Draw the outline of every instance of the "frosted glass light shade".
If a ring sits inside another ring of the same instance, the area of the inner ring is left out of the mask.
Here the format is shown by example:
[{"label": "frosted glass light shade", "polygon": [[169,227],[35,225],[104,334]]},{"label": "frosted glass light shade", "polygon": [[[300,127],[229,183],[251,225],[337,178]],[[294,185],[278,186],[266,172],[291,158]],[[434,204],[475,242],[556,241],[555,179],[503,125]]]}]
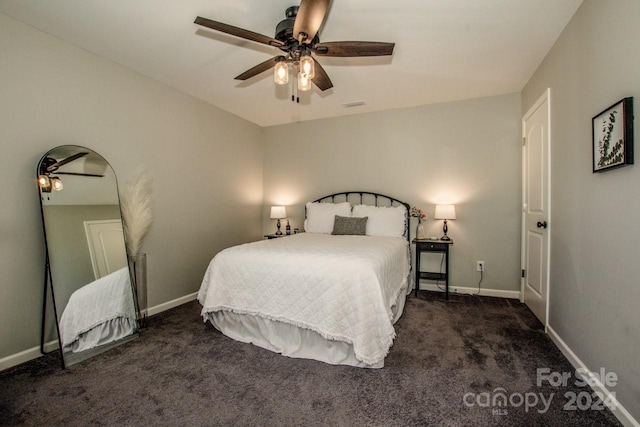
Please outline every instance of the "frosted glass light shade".
[{"label": "frosted glass light shade", "polygon": [[311,79],[308,78],[299,73],[298,76],[298,90],[303,91],[309,91],[311,88]]},{"label": "frosted glass light shade", "polygon": [[270,214],[270,218],[273,219],[281,219],[286,218],[286,210],[285,206],[272,206],[271,209]]},{"label": "frosted glass light shade", "polygon": [[46,175],[39,175],[38,180],[38,184],[40,187],[41,188],[45,188],[50,187],[50,180],[48,176]]},{"label": "frosted glass light shade", "polygon": [[61,180],[59,178],[55,177],[56,178],[51,178],[51,185],[54,191],[60,191],[63,189],[63,185]]},{"label": "frosted glass light shade", "polygon": [[313,79],[315,76],[315,72],[314,61],[312,57],[308,55],[300,57],[299,70],[300,74],[308,79]]},{"label": "frosted glass light shade", "polygon": [[283,85],[288,83],[288,63],[284,60],[279,60],[274,67],[274,81],[276,84]]},{"label": "frosted glass light shade", "polygon": [[456,219],[455,205],[436,205],[434,219],[441,219],[452,220]]}]

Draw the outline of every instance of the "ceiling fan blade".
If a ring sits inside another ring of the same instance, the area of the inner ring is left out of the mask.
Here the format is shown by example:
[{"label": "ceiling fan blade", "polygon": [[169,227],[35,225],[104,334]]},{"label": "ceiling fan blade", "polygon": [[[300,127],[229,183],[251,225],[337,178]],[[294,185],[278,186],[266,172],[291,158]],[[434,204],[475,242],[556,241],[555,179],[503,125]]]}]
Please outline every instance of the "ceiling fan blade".
[{"label": "ceiling fan blade", "polygon": [[312,81],[322,92],[333,87],[333,85],[331,81],[323,67],[314,59],[315,64],[314,69],[315,67],[315,75]]},{"label": "ceiling fan blade", "polygon": [[255,66],[234,78],[237,80],[246,80],[267,70],[274,67],[277,61],[282,56],[277,56],[267,60]]},{"label": "ceiling fan blade", "polygon": [[98,177],[104,177],[104,175],[96,174],[79,173],[73,172],[68,172],[56,171],[55,174],[58,175],[70,175],[79,176]]},{"label": "ceiling fan blade", "polygon": [[388,55],[392,55],[395,44],[396,43],[359,41],[340,41],[336,42],[328,42],[318,43],[314,48],[314,52],[319,56],[344,57],[386,56]]},{"label": "ceiling fan blade", "polygon": [[60,167],[77,159],[87,155],[88,154],[90,153],[87,152],[82,152],[75,154],[64,159],[60,161],[58,161],[48,166],[47,167],[47,171],[54,171],[58,169]]},{"label": "ceiling fan blade", "polygon": [[294,25],[293,33],[293,37],[301,43],[310,43],[317,33],[323,21],[328,9],[331,0],[302,0],[297,13]]},{"label": "ceiling fan blade", "polygon": [[283,43],[276,39],[264,35],[240,28],[205,18],[199,16],[195,19],[194,23],[205,27],[248,40],[272,46],[279,47],[283,45]]}]

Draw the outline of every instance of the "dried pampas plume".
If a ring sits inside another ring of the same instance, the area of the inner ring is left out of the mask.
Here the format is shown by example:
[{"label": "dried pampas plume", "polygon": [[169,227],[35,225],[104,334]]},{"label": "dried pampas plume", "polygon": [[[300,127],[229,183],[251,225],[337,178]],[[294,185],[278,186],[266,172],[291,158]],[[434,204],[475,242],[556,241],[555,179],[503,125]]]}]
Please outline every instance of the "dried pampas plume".
[{"label": "dried pampas plume", "polygon": [[127,182],[121,192],[121,207],[124,225],[124,231],[126,239],[126,243],[129,255],[134,256],[138,254],[143,240],[147,233],[153,221],[152,196],[152,177],[144,171],[131,182]]}]

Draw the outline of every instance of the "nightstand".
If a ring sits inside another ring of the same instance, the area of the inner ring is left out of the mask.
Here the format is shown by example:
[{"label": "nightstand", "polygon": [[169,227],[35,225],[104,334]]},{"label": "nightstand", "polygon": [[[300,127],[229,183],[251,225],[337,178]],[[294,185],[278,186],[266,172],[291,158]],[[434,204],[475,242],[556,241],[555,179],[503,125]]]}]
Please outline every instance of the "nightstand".
[{"label": "nightstand", "polygon": [[[442,240],[414,239],[412,243],[416,245],[415,295],[417,298],[419,287],[420,279],[445,282],[445,297],[448,301],[449,285],[449,249],[453,242],[452,240]],[[420,260],[422,252],[435,253],[440,253],[444,255],[446,259],[445,264],[445,272],[429,272],[421,271],[420,266]]]},{"label": "nightstand", "polygon": [[280,238],[287,236],[287,235],[283,233],[284,234],[279,235],[275,234],[271,234],[265,235],[263,236],[267,239],[271,239]]}]

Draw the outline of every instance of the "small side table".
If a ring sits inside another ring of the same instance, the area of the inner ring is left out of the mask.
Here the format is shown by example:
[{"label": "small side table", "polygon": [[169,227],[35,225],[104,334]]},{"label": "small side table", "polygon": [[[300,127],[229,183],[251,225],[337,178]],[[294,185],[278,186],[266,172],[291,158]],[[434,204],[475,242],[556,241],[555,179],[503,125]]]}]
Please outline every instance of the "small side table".
[{"label": "small side table", "polygon": [[272,239],[281,238],[287,236],[287,235],[283,233],[284,234],[278,235],[274,233],[275,234],[268,234],[263,236],[267,239]]},{"label": "small side table", "polygon": [[[416,245],[416,265],[415,288],[415,295],[417,298],[419,287],[420,279],[422,279],[445,282],[445,297],[448,301],[449,289],[449,247],[453,244],[453,240],[447,240],[414,239],[412,243]],[[445,272],[429,272],[421,271],[420,266],[421,252],[438,253],[443,253],[446,259],[445,264]]]}]

